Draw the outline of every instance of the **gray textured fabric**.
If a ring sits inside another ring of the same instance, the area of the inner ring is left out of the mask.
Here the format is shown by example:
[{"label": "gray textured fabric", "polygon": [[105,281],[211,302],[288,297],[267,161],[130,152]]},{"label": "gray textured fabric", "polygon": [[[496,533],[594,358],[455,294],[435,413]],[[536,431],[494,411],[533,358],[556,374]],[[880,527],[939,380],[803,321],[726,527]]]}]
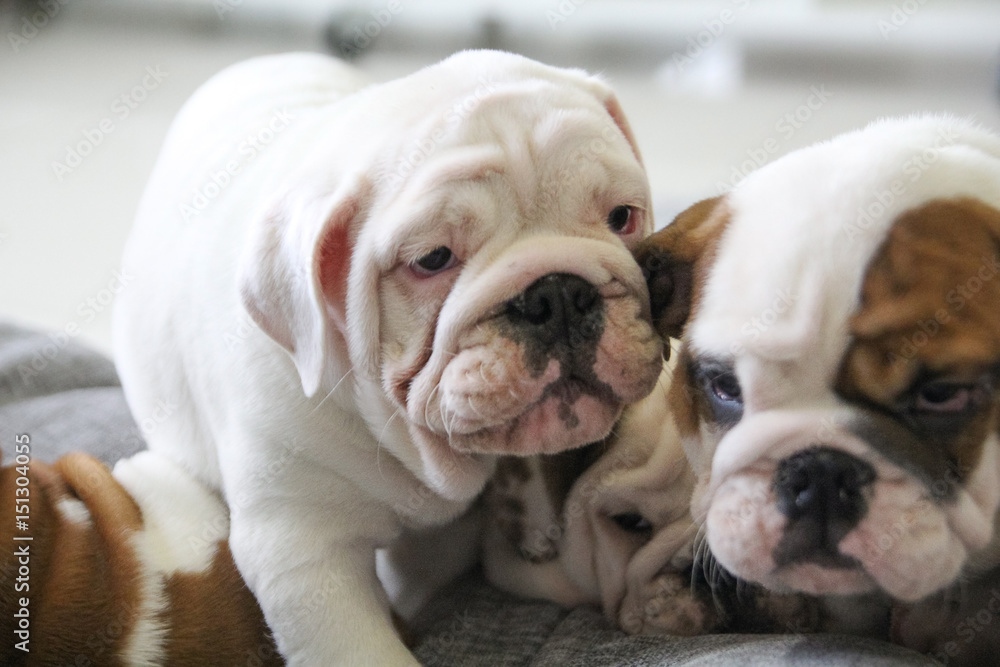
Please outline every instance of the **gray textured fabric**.
[{"label": "gray textured fabric", "polygon": [[0,323],[0,441],[3,447],[4,461],[9,461],[12,453],[14,434],[30,435],[32,455],[40,460],[51,461],[73,450],[86,451],[109,464],[144,448],[144,439],[129,412],[112,361],[61,333],[38,333],[5,323]]},{"label": "gray textured fabric", "polygon": [[[883,666],[937,664],[888,644],[838,636],[757,636],[719,635],[691,638],[629,637],[611,627],[597,611],[584,608],[567,611],[551,603],[519,600],[487,586],[479,573],[473,573],[439,593],[418,616],[414,628],[420,638],[415,653],[425,665],[568,667],[574,666],[655,665],[715,666],[720,665],[836,665]],[[130,416],[112,362],[70,339],[54,334],[36,333],[0,322],[0,437],[7,462],[15,433],[31,435],[33,456],[50,461],[71,450],[86,450],[109,464],[144,447],[141,432]]]},{"label": "gray textured fabric", "polygon": [[709,635],[698,637],[630,637],[612,627],[596,609],[584,608],[567,610],[549,602],[520,600],[490,587],[476,571],[438,594],[418,616],[416,630],[421,639],[414,651],[422,663],[431,667],[460,664],[464,667],[609,667],[613,665],[706,667],[727,666],[831,666],[884,667],[908,665],[938,665],[935,661],[884,642],[832,635]]}]

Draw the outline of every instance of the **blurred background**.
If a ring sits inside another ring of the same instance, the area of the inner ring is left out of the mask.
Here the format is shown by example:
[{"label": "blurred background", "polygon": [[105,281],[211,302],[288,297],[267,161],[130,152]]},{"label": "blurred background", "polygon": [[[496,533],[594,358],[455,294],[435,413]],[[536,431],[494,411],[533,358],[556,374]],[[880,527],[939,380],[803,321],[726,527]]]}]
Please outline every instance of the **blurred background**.
[{"label": "blurred background", "polygon": [[226,65],[255,55],[294,50],[323,51],[350,59],[375,81],[401,76],[463,48],[486,47],[515,51],[554,65],[583,67],[603,74],[616,90],[637,137],[651,178],[658,226],[691,202],[731,187],[749,172],[791,150],[886,116],[939,110],[973,118],[1000,131],[1000,1],[981,0],[464,0],[0,0],[0,317],[63,333],[106,350],[110,348],[110,302],[128,280],[118,273],[121,252],[139,198],[172,117],[197,86]]}]

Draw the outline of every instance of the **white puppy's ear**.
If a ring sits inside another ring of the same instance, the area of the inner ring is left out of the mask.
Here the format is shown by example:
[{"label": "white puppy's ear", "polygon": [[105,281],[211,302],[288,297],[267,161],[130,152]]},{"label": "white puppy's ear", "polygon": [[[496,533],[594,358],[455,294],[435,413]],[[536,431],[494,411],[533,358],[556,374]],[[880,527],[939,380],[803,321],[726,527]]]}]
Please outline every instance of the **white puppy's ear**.
[{"label": "white puppy's ear", "polygon": [[331,346],[342,344],[346,331],[347,284],[353,244],[352,231],[355,227],[352,223],[362,212],[361,186],[341,184],[332,195],[317,196],[294,190],[285,193],[269,206],[257,222],[240,262],[238,280],[243,305],[256,324],[269,336],[289,352],[297,368],[305,395],[311,396],[317,391],[325,371]]},{"label": "white puppy's ear", "polygon": [[612,89],[598,77],[592,75],[588,80],[593,92],[603,105],[617,127],[622,133],[629,144],[638,162],[642,165],[643,163],[636,139],[619,102]]}]

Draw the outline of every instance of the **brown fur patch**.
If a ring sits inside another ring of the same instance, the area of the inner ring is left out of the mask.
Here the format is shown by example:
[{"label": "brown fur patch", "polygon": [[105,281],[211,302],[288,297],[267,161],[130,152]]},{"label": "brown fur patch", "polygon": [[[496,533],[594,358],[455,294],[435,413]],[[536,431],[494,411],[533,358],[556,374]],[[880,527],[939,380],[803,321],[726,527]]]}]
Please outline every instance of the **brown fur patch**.
[{"label": "brown fur patch", "polygon": [[681,358],[674,368],[670,387],[668,393],[667,401],[681,437],[687,439],[699,436],[701,420],[708,417],[693,385],[689,370],[691,358],[685,347],[681,352]]},{"label": "brown fur patch", "polygon": [[[566,498],[572,486],[584,471],[604,454],[615,437],[614,433],[603,441],[551,455],[538,455],[531,457],[500,457],[496,470],[484,494],[490,522],[494,523],[507,542],[518,549],[522,557],[531,562],[538,563],[548,562],[558,555],[558,537],[564,528],[562,516]],[[552,518],[549,525],[531,525],[527,507],[546,502]],[[526,487],[534,475],[539,476],[546,497],[540,498]]]},{"label": "brown fur patch", "polygon": [[[30,502],[29,531],[18,532],[14,521],[19,473],[17,466],[0,467],[0,507],[10,520],[0,524],[0,539],[13,547],[0,552],[0,629],[8,639],[0,647],[0,665],[59,664],[121,665],[121,654],[138,618],[141,604],[140,564],[132,544],[133,536],[144,527],[139,507],[101,462],[82,454],[71,454],[51,465],[32,459],[27,477]],[[283,665],[257,603],[239,575],[226,542],[221,542],[209,571],[201,574],[177,574],[166,580],[167,610],[162,619],[166,628],[164,665],[238,664]],[[14,647],[20,597],[29,597],[30,643],[27,655]],[[89,521],[71,521],[58,509],[61,500],[81,501],[89,514]],[[17,591],[20,564],[15,549],[28,544],[30,554],[28,590]],[[31,536],[32,541],[14,541],[14,536]]]},{"label": "brown fur patch", "polygon": [[[3,611],[3,625],[7,625],[18,605],[18,597],[29,597],[31,652],[26,655],[12,647],[13,641],[6,641],[0,651],[0,662],[5,665],[22,664],[83,664],[118,665],[120,652],[137,618],[139,598],[135,580],[139,570],[132,550],[120,548],[137,525],[138,511],[131,499],[115,494],[98,504],[112,509],[124,521],[118,531],[92,514],[91,523],[76,523],[65,518],[57,508],[60,500],[82,500],[99,496],[109,479],[113,489],[117,486],[107,469],[96,460],[77,456],[51,465],[32,459],[28,476],[31,507],[28,531],[17,534],[32,536],[31,542],[13,542],[13,519],[0,528],[0,538],[13,545],[29,544],[30,556],[28,590],[14,593],[16,580],[4,581],[0,587],[0,605]],[[16,481],[20,474],[15,467],[5,467],[0,472],[0,503],[7,518],[14,515]],[[2,555],[3,571],[16,576],[20,565],[11,548]]]},{"label": "brown fur patch", "polygon": [[526,510],[520,496],[521,490],[532,474],[525,458],[517,457],[499,457],[494,475],[485,491],[484,496],[491,518],[497,525],[501,533],[511,545],[522,546],[525,530]]},{"label": "brown fur patch", "polygon": [[275,666],[284,664],[254,596],[246,586],[235,565],[227,542],[219,542],[210,570],[202,574],[175,574],[166,581],[166,592],[170,602],[166,625],[170,630],[165,665],[177,666],[220,665],[251,665]]},{"label": "brown fur patch", "polygon": [[[844,397],[869,401],[890,409],[922,373],[944,373],[971,380],[1000,363],[1000,211],[971,198],[933,201],[900,215],[868,268],[862,288],[860,306],[850,320],[850,331],[853,339],[840,370],[837,388]],[[988,431],[997,429],[999,408],[996,396],[991,406],[971,421],[962,433],[947,444],[949,458],[964,472],[976,467]]]},{"label": "brown fur patch", "polygon": [[654,321],[657,331],[665,338],[680,338],[685,325],[697,308],[701,290],[706,280],[718,242],[728,225],[730,215],[722,196],[698,202],[681,213],[666,227],[647,238],[636,250],[634,254],[647,279]]}]

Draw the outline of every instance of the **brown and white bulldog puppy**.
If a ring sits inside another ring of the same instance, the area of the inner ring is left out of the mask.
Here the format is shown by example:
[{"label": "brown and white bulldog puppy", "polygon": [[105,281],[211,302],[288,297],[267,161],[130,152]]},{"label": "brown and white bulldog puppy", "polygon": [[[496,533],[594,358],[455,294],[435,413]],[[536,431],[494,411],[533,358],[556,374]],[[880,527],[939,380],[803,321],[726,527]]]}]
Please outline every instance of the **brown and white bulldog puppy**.
[{"label": "brown and white bulldog puppy", "polygon": [[[564,451],[606,437],[625,406],[651,392],[662,366],[661,342],[651,326],[646,285],[630,251],[653,229],[648,181],[631,132],[613,92],[597,78],[496,51],[468,51],[399,79],[371,86],[346,64],[314,53],[261,57],[228,68],[199,89],[175,119],[139,207],[123,263],[131,282],[117,297],[114,319],[115,358],[130,407],[139,422],[155,423],[148,444],[221,492],[230,510],[232,553],[289,662],[297,665],[416,664],[393,628],[385,580],[394,599],[413,604],[407,586],[431,583],[403,572],[409,558],[388,557],[397,570],[377,577],[376,550],[392,549],[417,532],[448,524],[467,510],[491,476],[497,455]],[[302,602],[319,590],[323,603],[304,615]],[[455,542],[439,542],[438,551],[461,551]]]},{"label": "brown and white bulldog puppy", "polygon": [[[885,597],[896,606],[896,637],[957,662],[974,663],[975,644],[1000,650],[1000,623],[968,636],[959,631],[968,609],[959,590],[989,575],[1000,562],[997,516],[1000,486],[1000,138],[970,123],[946,117],[920,117],[880,122],[786,156],[752,174],[730,194],[696,204],[642,245],[636,256],[648,275],[655,320],[662,334],[683,339],[669,402],[698,478],[691,504],[716,559],[732,574],[775,590],[806,592],[831,601],[862,593]],[[936,625],[920,627],[929,617],[925,604],[937,604]]]},{"label": "brown and white bulldog puppy", "polygon": [[221,498],[171,461],[155,453],[145,452],[117,463],[113,472],[96,459],[83,454],[70,454],[51,464],[21,456],[0,470],[0,505],[4,519],[0,532],[5,547],[0,558],[0,630],[6,638],[0,650],[0,665],[283,665],[258,604],[240,576],[228,548],[228,512]]}]

